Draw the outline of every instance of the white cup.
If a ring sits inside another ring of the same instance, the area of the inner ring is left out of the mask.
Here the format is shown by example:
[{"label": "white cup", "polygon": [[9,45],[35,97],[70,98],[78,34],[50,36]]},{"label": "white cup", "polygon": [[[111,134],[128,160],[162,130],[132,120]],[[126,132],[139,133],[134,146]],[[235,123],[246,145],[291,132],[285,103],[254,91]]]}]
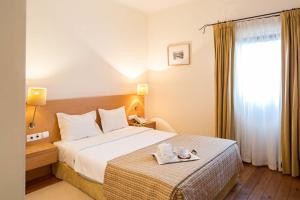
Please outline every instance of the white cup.
[{"label": "white cup", "polygon": [[179,156],[184,158],[188,156],[190,153],[188,149],[181,147],[179,147],[179,153],[178,151]]},{"label": "white cup", "polygon": [[172,144],[166,143],[162,143],[158,145],[158,150],[161,157],[173,157],[174,155],[173,151],[173,147]]}]

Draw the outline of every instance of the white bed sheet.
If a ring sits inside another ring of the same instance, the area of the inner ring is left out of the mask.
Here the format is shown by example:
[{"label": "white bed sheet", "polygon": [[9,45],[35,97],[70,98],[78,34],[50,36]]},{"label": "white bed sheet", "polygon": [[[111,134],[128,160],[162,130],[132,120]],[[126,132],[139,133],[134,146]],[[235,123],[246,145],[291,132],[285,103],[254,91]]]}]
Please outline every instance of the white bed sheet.
[{"label": "white bed sheet", "polygon": [[108,161],[120,156],[124,155],[145,147],[159,142],[175,136],[175,133],[165,132],[142,127],[134,127],[130,126],[125,128],[96,136],[69,142],[60,141],[53,143],[59,148],[59,160],[66,163],[80,174],[90,179],[103,184],[105,169]]}]

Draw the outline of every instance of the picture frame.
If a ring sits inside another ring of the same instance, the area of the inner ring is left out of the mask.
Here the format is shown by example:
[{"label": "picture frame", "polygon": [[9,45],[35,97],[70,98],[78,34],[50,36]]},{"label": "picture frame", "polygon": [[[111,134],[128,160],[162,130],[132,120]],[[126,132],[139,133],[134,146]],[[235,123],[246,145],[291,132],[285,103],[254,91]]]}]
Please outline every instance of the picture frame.
[{"label": "picture frame", "polygon": [[170,44],[168,47],[168,65],[171,66],[177,66],[190,65],[191,61],[190,48],[191,44],[187,42],[185,43]]}]

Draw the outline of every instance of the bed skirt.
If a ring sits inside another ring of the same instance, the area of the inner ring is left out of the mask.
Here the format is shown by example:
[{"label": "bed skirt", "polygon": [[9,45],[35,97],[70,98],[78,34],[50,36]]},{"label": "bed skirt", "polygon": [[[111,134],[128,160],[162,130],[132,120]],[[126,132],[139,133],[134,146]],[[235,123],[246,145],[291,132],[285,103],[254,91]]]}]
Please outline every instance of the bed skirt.
[{"label": "bed skirt", "polygon": [[[96,200],[107,200],[104,196],[103,184],[98,183],[88,179],[80,175],[65,163],[61,162],[58,163],[53,165],[52,169],[54,174],[57,178],[61,179],[69,183],[75,187],[79,189],[91,197]],[[226,196],[237,183],[238,181],[238,174],[235,174],[226,185],[216,197],[215,200],[221,200],[225,198]]]},{"label": "bed skirt", "polygon": [[99,200],[107,200],[104,196],[103,187],[103,185],[94,181],[88,179],[80,175],[76,172],[64,162],[60,162],[58,163],[53,165],[52,170],[54,175],[59,179],[61,179],[69,183],[75,187],[79,189],[94,199]]}]

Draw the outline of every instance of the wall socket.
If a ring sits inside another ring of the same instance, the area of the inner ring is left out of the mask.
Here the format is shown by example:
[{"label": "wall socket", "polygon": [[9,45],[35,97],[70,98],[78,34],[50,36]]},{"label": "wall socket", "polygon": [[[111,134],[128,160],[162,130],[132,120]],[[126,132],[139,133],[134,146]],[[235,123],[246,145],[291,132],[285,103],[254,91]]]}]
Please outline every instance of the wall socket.
[{"label": "wall socket", "polygon": [[28,135],[27,136],[27,142],[30,142],[42,139],[49,137],[49,132],[47,131],[44,132],[36,133]]}]

